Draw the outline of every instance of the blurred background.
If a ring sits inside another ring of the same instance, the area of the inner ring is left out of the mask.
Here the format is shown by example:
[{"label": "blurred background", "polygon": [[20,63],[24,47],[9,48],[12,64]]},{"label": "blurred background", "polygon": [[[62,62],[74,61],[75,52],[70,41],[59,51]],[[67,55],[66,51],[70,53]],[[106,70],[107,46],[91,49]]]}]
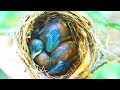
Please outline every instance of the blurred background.
[{"label": "blurred background", "polygon": [[[17,29],[16,28],[20,22],[23,17],[28,13],[30,12],[28,11],[0,11],[0,79],[4,79],[13,78],[11,79],[18,78],[18,79],[25,78],[30,78],[25,72],[24,74],[25,68],[25,67],[22,63],[17,57],[15,54],[15,49],[13,48],[13,44],[12,37],[8,36],[8,33],[12,32]],[[93,22],[98,33],[99,33],[101,42],[105,48],[109,49],[111,53],[112,53],[120,57],[120,11],[82,11],[82,13],[83,13],[91,18]],[[116,78],[120,78],[120,64],[115,62],[102,66],[97,72],[94,73],[94,78],[99,79],[108,79],[108,78],[112,79]]]}]

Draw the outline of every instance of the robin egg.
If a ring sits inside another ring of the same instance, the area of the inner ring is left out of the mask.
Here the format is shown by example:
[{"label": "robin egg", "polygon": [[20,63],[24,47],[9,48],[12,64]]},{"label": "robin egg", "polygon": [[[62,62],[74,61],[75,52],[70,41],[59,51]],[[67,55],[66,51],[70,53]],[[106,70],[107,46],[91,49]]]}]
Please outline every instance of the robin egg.
[{"label": "robin egg", "polygon": [[57,75],[61,75],[66,73],[69,69],[71,65],[71,63],[62,61],[61,59],[59,62],[58,60],[58,64],[49,71],[49,74],[54,75],[52,76]]},{"label": "robin egg", "polygon": [[50,59],[47,53],[43,50],[40,54],[36,56],[35,61],[39,66],[44,66],[47,70],[49,68],[50,64]]},{"label": "robin egg", "polygon": [[60,29],[61,37],[64,38],[68,36],[70,36],[70,31],[66,23],[60,19],[57,24]]},{"label": "robin egg", "polygon": [[47,52],[51,52],[56,48],[59,46],[61,39],[60,35],[60,31],[59,28],[58,28],[56,23],[54,24],[50,24],[46,27],[45,28],[41,35],[40,34],[40,38],[45,44],[45,48]]},{"label": "robin egg", "polygon": [[66,41],[68,42],[65,42],[61,44],[60,45],[60,46],[51,53],[51,61],[54,66],[59,60],[68,61],[77,53],[77,49],[75,44],[71,41]]},{"label": "robin egg", "polygon": [[61,41],[61,38],[63,38],[67,37],[70,33],[69,34],[69,29],[67,27],[66,23],[61,20],[54,22],[47,25],[42,31],[43,31],[40,36],[40,38],[45,44],[47,52],[51,52],[56,48],[58,47]]},{"label": "robin egg", "polygon": [[32,55],[32,59],[34,59],[36,55],[38,55],[43,49],[43,45],[42,41],[37,39],[33,39],[31,42],[30,49]]}]

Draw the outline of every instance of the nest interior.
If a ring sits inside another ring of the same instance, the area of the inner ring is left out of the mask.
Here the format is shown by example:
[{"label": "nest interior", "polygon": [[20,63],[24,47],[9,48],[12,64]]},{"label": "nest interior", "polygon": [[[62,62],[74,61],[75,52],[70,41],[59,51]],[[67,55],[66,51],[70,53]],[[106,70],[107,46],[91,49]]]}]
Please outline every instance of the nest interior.
[{"label": "nest interior", "polygon": [[[22,61],[26,64],[28,71],[29,71],[32,78],[39,78],[44,79],[48,78],[66,79],[87,78],[91,77],[93,71],[92,70],[93,65],[96,68],[99,66],[95,64],[95,63],[100,55],[100,46],[98,42],[97,37],[92,21],[88,18],[76,11],[77,12],[67,11],[39,11],[35,12],[32,12],[26,16],[24,20],[22,22],[16,34],[15,35],[18,48],[19,55]],[[42,25],[41,29],[47,24],[53,22],[57,19],[61,19],[66,22],[66,23],[70,30],[72,39],[74,43],[77,47],[77,58],[74,62],[71,67],[66,74],[59,76],[53,76],[49,75],[48,71],[42,67],[39,66],[32,60],[30,51],[28,47],[28,42],[29,44],[32,35],[36,29],[37,28]],[[100,65],[103,63],[99,64]]]}]

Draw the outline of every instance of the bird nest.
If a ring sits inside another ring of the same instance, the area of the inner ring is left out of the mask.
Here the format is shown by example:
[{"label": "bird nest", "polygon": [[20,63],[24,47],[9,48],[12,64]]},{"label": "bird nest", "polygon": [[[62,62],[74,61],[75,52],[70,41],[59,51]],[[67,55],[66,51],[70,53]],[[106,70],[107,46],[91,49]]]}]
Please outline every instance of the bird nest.
[{"label": "bird nest", "polygon": [[[86,16],[77,11],[73,12],[74,11],[35,11],[37,12],[32,12],[26,16],[19,26],[17,31],[15,34],[15,38],[18,49],[18,53],[20,58],[26,66],[32,78],[41,79],[76,79],[89,78],[91,77],[93,72],[99,67],[105,63],[102,58],[104,55],[102,51],[101,46],[98,40],[97,34],[94,27],[93,22]],[[31,34],[34,33],[34,32],[39,25],[51,23],[55,18],[62,19],[65,21],[70,30],[72,39],[74,44],[77,46],[77,57],[75,61],[72,64],[70,68],[64,75],[54,76],[50,75],[46,69],[45,69],[43,65],[42,67],[36,64],[32,58],[31,55],[30,51],[28,47],[28,43],[31,38]]]}]

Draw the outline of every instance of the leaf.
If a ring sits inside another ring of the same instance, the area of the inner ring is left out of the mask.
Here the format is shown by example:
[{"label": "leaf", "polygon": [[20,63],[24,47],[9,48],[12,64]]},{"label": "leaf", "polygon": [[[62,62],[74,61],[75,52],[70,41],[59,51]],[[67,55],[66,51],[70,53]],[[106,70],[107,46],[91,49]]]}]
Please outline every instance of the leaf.
[{"label": "leaf", "polygon": [[112,61],[114,62],[111,62],[107,64],[106,64],[100,68],[96,71],[94,73],[92,79],[120,79],[120,64],[118,62]]},{"label": "leaf", "polygon": [[26,13],[23,11],[1,11],[0,14],[0,29],[4,29],[3,30],[12,28],[16,27],[18,23],[19,23],[21,18],[19,17],[21,17]]}]

